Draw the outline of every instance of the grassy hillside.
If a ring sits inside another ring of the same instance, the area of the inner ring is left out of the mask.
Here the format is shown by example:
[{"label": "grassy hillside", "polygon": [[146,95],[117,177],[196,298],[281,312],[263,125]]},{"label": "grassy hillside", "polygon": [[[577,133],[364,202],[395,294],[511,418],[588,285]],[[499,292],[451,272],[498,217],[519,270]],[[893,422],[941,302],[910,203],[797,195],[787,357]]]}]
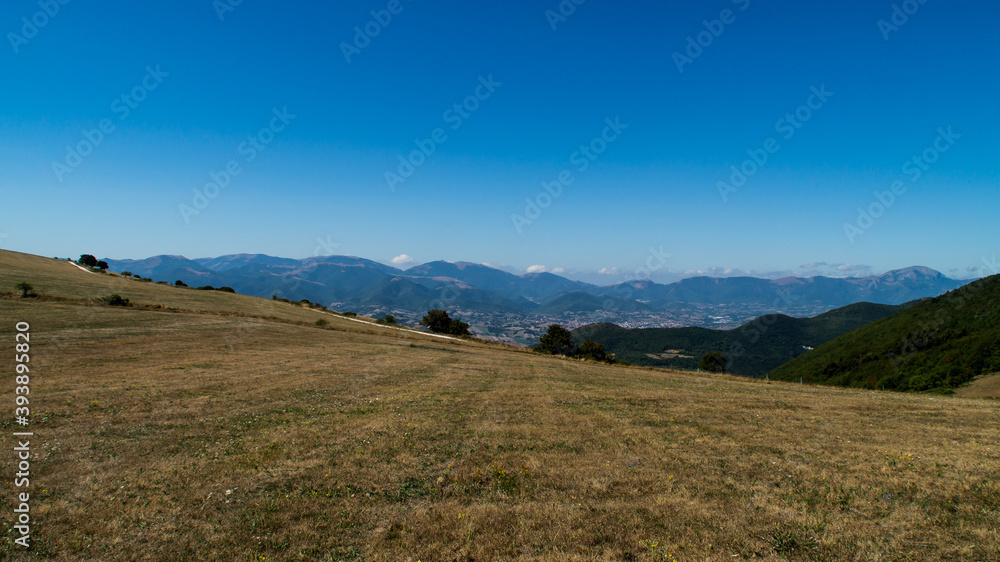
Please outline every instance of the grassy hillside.
[{"label": "grassy hillside", "polygon": [[928,299],[913,307],[880,321],[848,333],[772,371],[771,378],[797,381],[801,376],[807,381],[843,386],[920,391],[955,388],[971,381],[976,377],[1000,371],[1000,276],[992,276],[933,299]]},{"label": "grassy hillside", "polygon": [[[370,326],[327,314],[328,327],[313,326],[317,312],[248,297],[131,282],[83,272],[66,263],[0,251],[0,341],[8,342],[3,373],[12,373],[14,322],[31,323],[32,477],[33,551],[15,549],[10,526],[0,548],[4,560],[533,560],[695,560],[996,559],[1000,554],[1000,496],[995,403],[962,398],[872,392],[608,366]],[[94,300],[113,290],[139,304],[131,308],[107,307]],[[12,295],[15,283],[28,280],[44,297],[25,300]],[[16,458],[5,454],[0,467],[9,483]],[[4,416],[0,428],[9,437],[16,427]],[[13,404],[13,381],[2,394]]]},{"label": "grassy hillside", "polygon": [[902,310],[911,304],[897,306],[859,303],[828,312],[813,318],[793,318],[782,315],[773,315],[759,318],[733,330],[712,330],[700,328],[676,328],[626,329],[607,323],[584,326],[573,331],[575,338],[580,341],[591,339],[606,346],[606,350],[620,359],[640,365],[695,370],[702,355],[714,351],[723,352],[729,360],[728,372],[742,376],[761,377],[769,371],[806,352],[805,346],[815,347],[839,335]]}]

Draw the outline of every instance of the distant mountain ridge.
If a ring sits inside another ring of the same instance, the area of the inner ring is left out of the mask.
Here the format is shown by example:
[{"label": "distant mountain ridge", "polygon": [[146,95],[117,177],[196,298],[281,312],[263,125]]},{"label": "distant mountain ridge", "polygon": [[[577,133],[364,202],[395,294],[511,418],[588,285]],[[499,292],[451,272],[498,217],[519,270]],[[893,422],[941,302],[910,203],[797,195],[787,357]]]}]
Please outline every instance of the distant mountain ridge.
[{"label": "distant mountain ridge", "polygon": [[601,287],[549,273],[514,274],[481,264],[438,261],[417,265],[405,270],[354,256],[327,256],[299,259],[282,258],[260,254],[237,254],[210,258],[189,259],[182,256],[156,256],[140,260],[105,259],[114,271],[127,271],[159,281],[180,281],[193,286],[230,286],[240,293],[264,297],[277,296],[295,300],[305,299],[332,307],[352,307],[361,310],[393,310],[423,312],[429,307],[520,314],[565,315],[602,309],[626,312],[674,309],[680,304],[707,305],[747,304],[777,310],[789,310],[801,305],[827,310],[859,302],[895,304],[938,295],[965,284],[928,268],[913,267],[864,278],[788,278],[773,280],[744,277],[722,278],[696,277],[665,285],[646,280]]}]

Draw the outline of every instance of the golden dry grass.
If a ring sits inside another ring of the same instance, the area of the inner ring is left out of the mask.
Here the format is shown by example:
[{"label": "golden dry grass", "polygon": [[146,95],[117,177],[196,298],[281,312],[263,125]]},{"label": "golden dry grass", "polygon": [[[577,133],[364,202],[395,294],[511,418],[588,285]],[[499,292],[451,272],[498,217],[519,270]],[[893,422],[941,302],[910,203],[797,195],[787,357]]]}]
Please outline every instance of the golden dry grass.
[{"label": "golden dry grass", "polygon": [[981,377],[960,388],[956,389],[956,395],[968,398],[983,398],[1000,399],[1000,373],[990,375]]},{"label": "golden dry grass", "polygon": [[[998,409],[995,401],[833,389],[599,365],[379,329],[332,316],[327,330],[310,325],[317,313],[253,298],[147,285],[116,291],[146,307],[112,308],[78,300],[0,298],[0,341],[13,342],[14,321],[32,323],[35,547],[27,554],[12,545],[9,531],[0,553],[12,560],[719,560],[762,559],[845,560],[999,560]],[[67,299],[102,295],[96,274],[46,269],[57,262],[0,251],[0,290],[10,291],[20,279]],[[281,321],[240,315],[266,304]],[[14,458],[8,454],[0,468],[10,483]],[[5,374],[13,363],[12,342],[3,360]],[[4,416],[0,429],[8,436],[16,427]],[[13,403],[11,376],[2,395]]]}]

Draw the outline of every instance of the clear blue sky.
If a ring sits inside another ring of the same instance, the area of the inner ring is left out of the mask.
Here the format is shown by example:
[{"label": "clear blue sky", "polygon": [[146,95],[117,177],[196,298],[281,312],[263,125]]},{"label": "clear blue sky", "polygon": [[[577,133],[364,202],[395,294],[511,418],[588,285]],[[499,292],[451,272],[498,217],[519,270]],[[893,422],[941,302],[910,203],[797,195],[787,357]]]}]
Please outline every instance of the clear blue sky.
[{"label": "clear blue sky", "polygon": [[[440,259],[501,264],[520,272],[537,265],[570,273],[635,272],[660,247],[670,258],[651,262],[664,273],[733,271],[855,274],[920,264],[960,277],[984,274],[983,259],[1000,253],[1000,78],[999,4],[967,1],[894,2],[916,13],[893,15],[893,1],[692,0],[671,2],[586,0],[561,20],[559,0],[480,3],[427,0],[280,3],[248,0],[224,12],[229,0],[69,1],[50,17],[37,0],[9,0],[0,5],[0,56],[5,84],[0,93],[0,247],[46,255],[136,258],[165,253],[199,257],[248,252],[301,258],[319,253],[351,254],[385,262],[406,254],[418,263]],[[437,142],[406,180],[391,187],[385,176],[437,129]],[[736,191],[721,187],[755,150],[759,159],[769,138],[772,153]],[[229,164],[240,170],[213,199],[195,197]],[[574,181],[549,200],[542,187],[566,169]],[[900,191],[880,214],[875,192],[890,191],[897,180]],[[600,151],[591,161],[577,153],[583,144]],[[549,205],[538,214],[526,208],[525,198]],[[859,207],[877,212],[876,220],[859,219]],[[906,164],[927,151],[934,163]],[[376,36],[355,37],[366,25]],[[791,112],[798,128],[781,121]],[[616,118],[628,128],[607,128]]]}]

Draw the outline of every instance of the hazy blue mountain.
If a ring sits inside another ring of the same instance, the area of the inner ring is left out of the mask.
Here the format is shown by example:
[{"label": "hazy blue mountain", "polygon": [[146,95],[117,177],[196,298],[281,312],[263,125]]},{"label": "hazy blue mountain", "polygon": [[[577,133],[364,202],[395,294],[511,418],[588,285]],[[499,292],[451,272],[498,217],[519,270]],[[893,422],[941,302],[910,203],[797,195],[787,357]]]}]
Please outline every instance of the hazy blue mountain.
[{"label": "hazy blue mountain", "polygon": [[537,273],[518,276],[504,271],[483,265],[464,262],[453,263],[442,261],[437,261],[409,268],[404,274],[427,278],[444,278],[456,280],[484,290],[501,293],[507,296],[515,296],[537,301],[541,301],[566,292],[595,288],[594,286],[570,280],[560,276],[548,273]]},{"label": "hazy blue mountain", "polygon": [[329,306],[384,307],[421,312],[433,304],[484,312],[536,313],[556,316],[605,310],[625,314],[633,312],[677,311],[692,307],[752,306],[759,310],[827,310],[857,302],[897,304],[925,297],[934,297],[964,284],[927,268],[913,267],[865,278],[787,278],[774,280],[745,277],[723,278],[696,277],[665,285],[643,280],[604,287],[573,281],[551,273],[517,275],[481,264],[437,261],[411,267],[405,271],[374,261],[351,256],[328,256],[294,259],[257,254],[238,254],[193,260],[180,256],[156,256],[140,260],[107,260],[113,271],[127,271],[159,281],[180,281],[193,286],[229,286],[241,293],[264,297],[275,295],[293,300],[305,299]]},{"label": "hazy blue mountain", "polygon": [[610,296],[599,296],[581,291],[575,291],[559,295],[547,301],[535,310],[536,314],[557,315],[569,313],[602,311],[600,310],[627,312],[648,311],[653,310],[650,306],[634,300],[623,299]]},{"label": "hazy blue mountain", "polygon": [[213,272],[196,261],[188,259],[182,256],[161,255],[138,260],[119,260],[104,258],[113,272],[129,271],[135,275],[146,277],[153,277],[157,280],[168,280],[172,283],[179,275],[191,278],[207,278],[212,276]]},{"label": "hazy blue mountain", "polygon": [[858,302],[871,302],[881,304],[900,304],[920,298],[937,296],[961,286],[966,282],[951,279],[933,270],[922,267],[912,267],[866,278],[829,278],[825,277],[787,278],[772,280],[744,277],[720,278],[696,277],[665,285],[645,280],[629,282],[599,289],[599,294],[636,299],[660,307],[670,302],[709,304],[715,305],[737,303],[763,305],[774,305],[778,309],[792,306],[815,305],[838,307]]}]

